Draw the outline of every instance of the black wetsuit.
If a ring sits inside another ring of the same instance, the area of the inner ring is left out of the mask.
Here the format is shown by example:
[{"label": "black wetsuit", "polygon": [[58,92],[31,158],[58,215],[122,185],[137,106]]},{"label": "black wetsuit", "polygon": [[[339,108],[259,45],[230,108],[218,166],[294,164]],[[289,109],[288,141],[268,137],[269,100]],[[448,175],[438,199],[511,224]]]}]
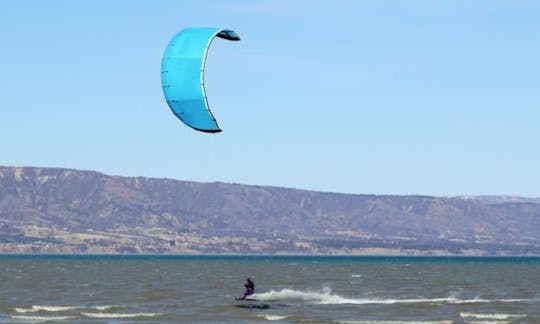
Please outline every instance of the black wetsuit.
[{"label": "black wetsuit", "polygon": [[243,298],[247,298],[246,297],[253,294],[254,292],[255,286],[253,281],[249,280],[248,280],[244,286],[245,286],[246,290],[245,290]]}]

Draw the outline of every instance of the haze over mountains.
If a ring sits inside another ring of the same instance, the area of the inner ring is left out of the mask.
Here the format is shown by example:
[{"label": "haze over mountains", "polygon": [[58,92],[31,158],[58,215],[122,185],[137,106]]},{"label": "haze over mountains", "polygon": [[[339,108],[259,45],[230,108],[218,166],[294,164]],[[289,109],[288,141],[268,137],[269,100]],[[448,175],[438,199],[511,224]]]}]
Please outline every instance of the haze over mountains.
[{"label": "haze over mountains", "polygon": [[504,196],[451,197],[358,195],[320,192],[284,188],[218,183],[202,183],[164,179],[110,176],[98,172],[48,168],[34,168],[0,167],[0,252],[127,253],[311,253],[354,254],[456,254],[493,255],[540,254],[540,199]]}]

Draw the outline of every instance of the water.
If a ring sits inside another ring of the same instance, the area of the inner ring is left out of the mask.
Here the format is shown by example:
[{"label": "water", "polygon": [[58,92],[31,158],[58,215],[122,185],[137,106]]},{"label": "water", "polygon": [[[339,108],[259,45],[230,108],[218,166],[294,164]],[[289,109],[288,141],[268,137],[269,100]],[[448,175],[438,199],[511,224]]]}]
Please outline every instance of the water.
[{"label": "water", "polygon": [[[195,323],[201,322],[226,323],[540,323],[540,258],[342,257],[146,256],[12,256],[0,256],[0,322],[9,323],[45,322],[58,323]],[[241,295],[243,282],[248,275],[256,282],[256,302],[235,302],[234,297]]]}]

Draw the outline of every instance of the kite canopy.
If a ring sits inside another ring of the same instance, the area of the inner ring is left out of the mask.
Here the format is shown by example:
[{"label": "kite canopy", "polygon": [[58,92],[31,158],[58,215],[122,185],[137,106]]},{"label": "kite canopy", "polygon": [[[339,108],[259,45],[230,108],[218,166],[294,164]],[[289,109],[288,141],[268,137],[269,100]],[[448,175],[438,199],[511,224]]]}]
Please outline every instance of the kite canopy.
[{"label": "kite canopy", "polygon": [[161,74],[162,86],[165,97],[170,108],[177,117],[188,126],[200,131],[214,133],[221,131],[209,108],[204,87],[204,67],[208,49],[213,39],[217,37],[237,42],[240,38],[234,31],[216,28],[188,28],[181,31],[172,38],[165,51],[162,61]]}]

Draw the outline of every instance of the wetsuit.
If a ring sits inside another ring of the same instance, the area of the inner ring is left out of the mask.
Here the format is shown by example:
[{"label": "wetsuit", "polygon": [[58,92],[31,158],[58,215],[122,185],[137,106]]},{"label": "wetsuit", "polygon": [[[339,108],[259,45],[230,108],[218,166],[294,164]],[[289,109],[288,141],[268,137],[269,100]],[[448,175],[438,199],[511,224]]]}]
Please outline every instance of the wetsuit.
[{"label": "wetsuit", "polygon": [[253,281],[249,280],[248,280],[245,285],[244,285],[246,289],[243,296],[244,299],[249,296],[253,294],[254,292],[255,286]]}]

